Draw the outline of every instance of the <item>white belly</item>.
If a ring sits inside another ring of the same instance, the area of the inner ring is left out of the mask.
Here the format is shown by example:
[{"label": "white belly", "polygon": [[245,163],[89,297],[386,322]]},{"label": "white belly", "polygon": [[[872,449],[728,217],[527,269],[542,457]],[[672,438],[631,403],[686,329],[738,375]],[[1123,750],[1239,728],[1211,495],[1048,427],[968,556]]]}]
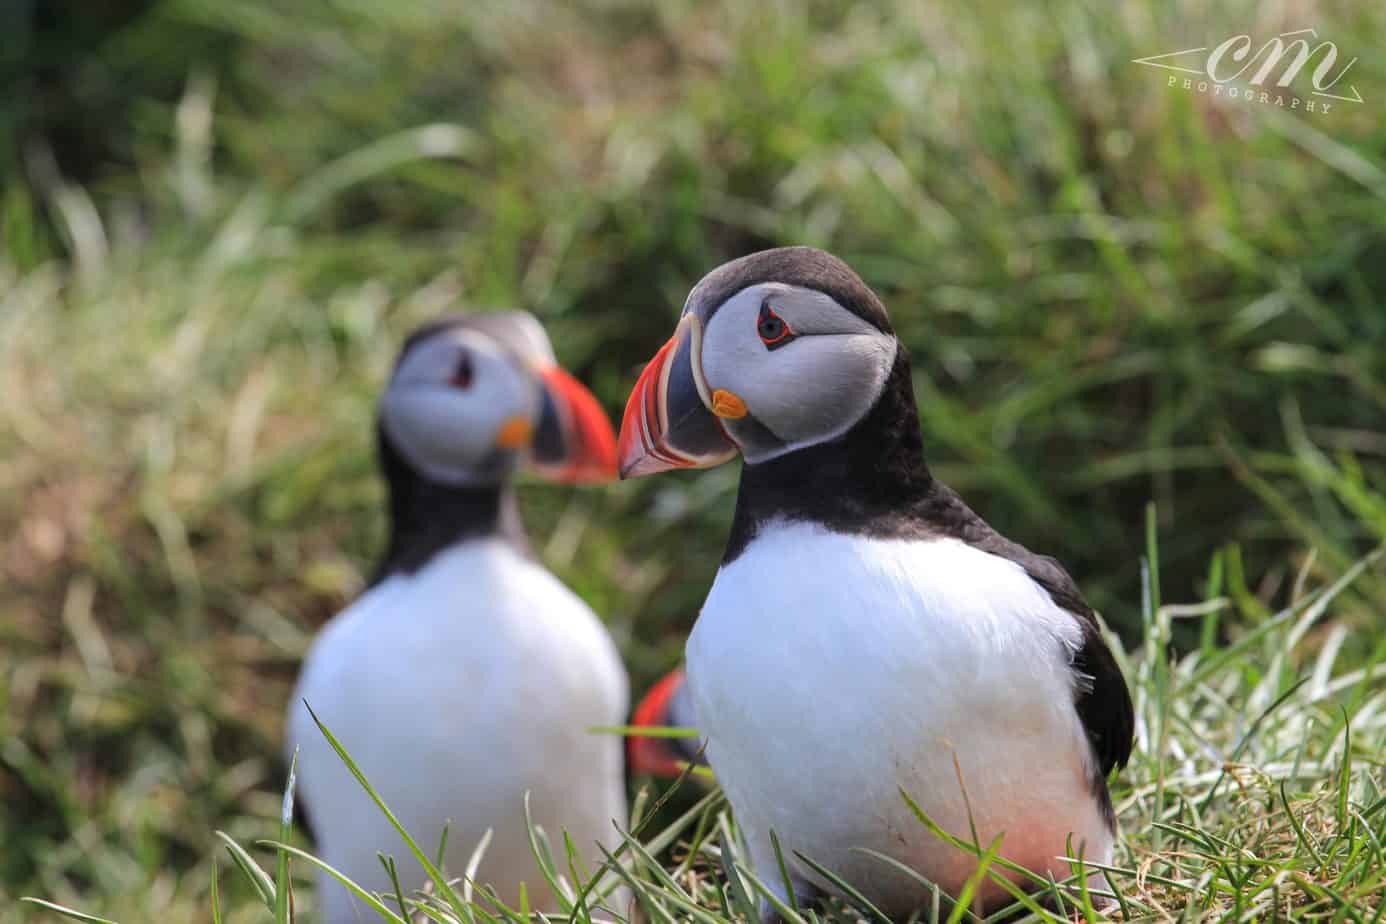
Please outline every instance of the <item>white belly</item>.
[{"label": "white belly", "polygon": [[[805,524],[782,524],[762,531],[738,559],[720,571],[687,645],[688,679],[709,759],[737,814],[764,879],[778,880],[767,840],[773,828],[787,854],[797,849],[842,876],[890,913],[905,913],[928,899],[908,877],[850,848],[871,848],[903,862],[955,895],[976,865],[969,857],[929,834],[898,795],[904,788],[943,829],[971,841],[968,806],[983,848],[1003,833],[1002,855],[1032,869],[1064,878],[1067,837],[1092,860],[1109,860],[1112,843],[1090,786],[1092,754],[1073,704],[1072,654],[1081,641],[1081,627],[1016,565],[955,540],[883,541],[836,534]],[[795,873],[821,886],[826,885],[802,867]]]},{"label": "white belly", "polygon": [[[495,832],[478,877],[513,905],[525,881],[532,906],[548,907],[548,894],[532,858],[523,816],[523,795],[529,791],[534,820],[548,832],[556,856],[562,857],[562,830],[568,831],[592,868],[600,862],[596,841],[612,847],[618,840],[610,821],[627,821],[620,739],[586,733],[589,726],[621,724],[627,709],[627,679],[616,649],[596,615],[550,574],[500,541],[473,542],[445,551],[417,574],[391,577],[367,593],[327,625],[307,659],[289,712],[289,747],[299,746],[300,788],[324,859],[369,889],[388,889],[376,851],[396,856],[406,890],[422,887],[425,876],[387,822],[337,759],[301,704],[305,699],[345,746],[408,830],[431,855],[436,851],[445,821],[450,821],[446,870],[457,877],[486,828]],[[326,924],[354,919],[349,893],[324,878],[320,900]]]}]

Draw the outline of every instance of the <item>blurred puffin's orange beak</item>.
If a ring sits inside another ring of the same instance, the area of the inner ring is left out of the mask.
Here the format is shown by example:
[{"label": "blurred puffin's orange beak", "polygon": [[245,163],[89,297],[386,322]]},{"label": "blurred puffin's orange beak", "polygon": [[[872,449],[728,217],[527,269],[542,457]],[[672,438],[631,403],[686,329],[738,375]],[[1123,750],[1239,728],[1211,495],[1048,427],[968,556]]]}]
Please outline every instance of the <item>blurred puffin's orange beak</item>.
[{"label": "blurred puffin's orange beak", "polygon": [[616,438],[610,421],[592,392],[559,366],[552,365],[539,369],[544,395],[544,406],[533,442],[533,459],[535,467],[546,477],[565,483],[599,483],[614,480],[617,476]]}]

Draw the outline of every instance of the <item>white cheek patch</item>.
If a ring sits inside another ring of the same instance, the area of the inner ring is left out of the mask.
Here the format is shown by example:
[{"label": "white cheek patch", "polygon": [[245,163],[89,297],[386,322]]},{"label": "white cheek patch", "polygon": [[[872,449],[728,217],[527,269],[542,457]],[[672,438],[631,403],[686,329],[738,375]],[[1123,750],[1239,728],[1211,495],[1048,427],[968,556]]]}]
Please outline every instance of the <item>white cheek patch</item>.
[{"label": "white cheek patch", "polygon": [[495,443],[497,432],[505,421],[516,415],[536,416],[538,395],[536,387],[498,353],[474,350],[472,356],[474,373],[471,386],[464,389],[446,383],[453,367],[428,356],[428,364],[403,369],[386,391],[381,402],[381,423],[392,444],[417,471],[434,481],[449,484],[493,483],[501,473],[493,468],[498,458]]},{"label": "white cheek patch", "polygon": [[[745,459],[753,463],[767,461],[790,451],[841,437],[869,411],[879,396],[896,358],[897,341],[839,305],[824,293],[774,283],[746,288],[720,307],[707,325],[702,350],[703,369],[709,390],[726,389],[743,399],[753,420],[777,439],[775,446],[748,439],[739,443]],[[768,350],[756,330],[760,309],[767,301],[797,336],[779,349]],[[737,428],[734,422],[728,428],[735,438]]]},{"label": "white cheek patch", "polygon": [[709,390],[728,389],[744,397],[741,387],[749,375],[753,375],[769,352],[758,336],[756,327],[761,301],[760,297],[747,297],[748,289],[721,307],[703,332],[701,353],[703,375]]},{"label": "white cheek patch", "polygon": [[394,446],[414,468],[431,479],[447,483],[469,482],[468,469],[477,463],[486,452],[483,422],[476,420],[467,401],[443,387],[423,386],[402,388],[389,391],[382,402],[382,426]]},{"label": "white cheek patch", "polygon": [[792,448],[830,440],[842,435],[868,412],[879,396],[894,360],[895,341],[878,334],[804,336],[766,358],[763,375],[753,377],[739,392],[756,418]]}]

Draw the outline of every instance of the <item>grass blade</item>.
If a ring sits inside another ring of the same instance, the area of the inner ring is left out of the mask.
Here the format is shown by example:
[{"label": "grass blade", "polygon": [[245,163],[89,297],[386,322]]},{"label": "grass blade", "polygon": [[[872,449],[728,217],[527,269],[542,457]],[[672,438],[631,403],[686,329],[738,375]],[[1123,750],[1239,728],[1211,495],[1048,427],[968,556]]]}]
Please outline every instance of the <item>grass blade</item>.
[{"label": "grass blade", "polygon": [[[290,924],[292,904],[292,886],[290,880],[289,855],[281,851],[277,856],[275,882],[275,916],[276,924]],[[292,839],[293,813],[295,792],[298,749],[295,748],[288,771],[281,808],[280,827],[280,840],[285,843],[290,843]]]},{"label": "grass blade", "polygon": [[221,839],[225,847],[238,867],[256,890],[261,900],[272,913],[276,909],[276,889],[274,883],[254,859],[233,839],[223,831],[216,831],[215,836]]},{"label": "grass blade", "polygon": [[531,852],[540,871],[560,905],[565,915],[570,914],[573,908],[572,893],[561,881],[547,839],[533,821],[531,810],[530,793],[526,792],[523,799],[524,816]]},{"label": "grass blade", "polygon": [[221,924],[222,920],[220,908],[219,893],[219,870],[214,856],[211,861],[211,875],[209,895],[213,924]]},{"label": "grass blade", "polygon": [[750,882],[756,892],[763,897],[778,914],[782,924],[808,924],[798,912],[796,907],[784,901],[757,876],[750,870],[743,867],[738,864],[737,868],[739,873]]},{"label": "grass blade", "polygon": [[87,922],[87,924],[117,924],[117,922],[104,918],[83,913],[47,900],[27,896],[20,898],[21,902],[35,905],[77,921]]},{"label": "grass blade", "polygon": [[474,923],[474,919],[470,916],[470,912],[473,900],[474,884],[479,868],[493,835],[493,829],[487,828],[478,842],[469,858],[464,871],[463,890],[462,897],[468,912],[468,921]]},{"label": "grass blade", "polygon": [[670,739],[686,739],[699,737],[699,731],[694,728],[671,726],[591,726],[586,729],[587,734],[594,734],[615,735],[625,737],[640,737]]},{"label": "grass blade", "polygon": [[996,858],[1003,839],[1003,835],[998,835],[982,855],[976,868],[966,881],[963,888],[956,898],[954,907],[947,920],[947,924],[957,924],[970,910],[971,903],[982,881],[986,877],[992,863]]},{"label": "grass blade", "polygon": [[785,890],[788,905],[792,908],[797,909],[798,903],[793,884],[781,847],[778,836],[773,829],[768,832],[776,859],[778,868]]},{"label": "grass blade", "polygon": [[727,826],[723,824],[720,834],[721,862],[731,900],[732,909],[749,921],[758,919],[758,914],[743,881],[737,871],[732,847],[733,838]]},{"label": "grass blade", "polygon": [[393,857],[378,852],[377,857],[391,883],[395,899],[400,911],[401,916],[407,918],[409,913],[406,904],[404,891],[398,875],[397,865]]},{"label": "grass blade", "polygon": [[867,899],[862,893],[839,876],[797,850],[793,854],[831,884],[856,905],[882,924],[892,924],[891,919]]},{"label": "grass blade", "polygon": [[446,901],[456,916],[465,919],[467,915],[465,907],[440,870],[392,812],[344,747],[319,718],[306,701],[304,705],[317,727],[346,767],[400,836],[431,879],[439,896]]},{"label": "grass blade", "polygon": [[605,846],[598,843],[598,847],[606,858],[608,865],[620,879],[624,881],[631,892],[644,908],[652,920],[663,922],[663,924],[677,924],[676,919],[665,909],[651,898],[647,889],[643,888],[611,851],[607,850]]},{"label": "grass blade", "polygon": [[394,912],[378,897],[357,884],[347,876],[317,857],[292,845],[276,841],[265,840],[256,842],[259,845],[298,857],[330,875],[345,887],[355,896],[383,918],[396,924],[408,924],[407,920]]}]

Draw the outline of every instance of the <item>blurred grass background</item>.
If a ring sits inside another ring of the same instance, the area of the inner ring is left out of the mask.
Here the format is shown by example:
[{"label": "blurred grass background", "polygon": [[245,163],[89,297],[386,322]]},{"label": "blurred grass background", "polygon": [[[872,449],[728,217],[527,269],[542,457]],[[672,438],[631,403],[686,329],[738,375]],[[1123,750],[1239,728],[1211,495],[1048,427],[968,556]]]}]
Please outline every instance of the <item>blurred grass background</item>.
[{"label": "blurred grass background", "polygon": [[[638,367],[669,334],[688,287],[718,262],[764,246],[809,242],[840,253],[882,294],[911,353],[933,466],[1004,533],[1062,559],[1115,627],[1136,629],[1145,504],[1157,503],[1165,600],[1201,600],[1213,578],[1249,625],[1286,600],[1298,567],[1331,580],[1386,533],[1386,7],[1362,3],[1013,4],[634,2],[474,4],[456,0],[213,3],[208,0],[29,1],[4,5],[0,120],[0,696],[0,922],[28,919],[8,899],[32,892],[129,920],[203,920],[213,828],[252,839],[277,812],[281,708],[312,631],[360,590],[383,536],[370,426],[374,398],[405,331],[447,308],[526,307],[545,320],[564,364],[593,386],[616,419]],[[579,492],[527,485],[525,511],[542,558],[610,620],[639,687],[674,662],[721,553],[737,474],[729,468]],[[1232,104],[1175,90],[1131,58],[1312,26],[1339,45],[1367,102],[1316,114]],[[1351,651],[1364,661],[1383,636],[1386,578],[1378,568],[1337,602]]]}]

